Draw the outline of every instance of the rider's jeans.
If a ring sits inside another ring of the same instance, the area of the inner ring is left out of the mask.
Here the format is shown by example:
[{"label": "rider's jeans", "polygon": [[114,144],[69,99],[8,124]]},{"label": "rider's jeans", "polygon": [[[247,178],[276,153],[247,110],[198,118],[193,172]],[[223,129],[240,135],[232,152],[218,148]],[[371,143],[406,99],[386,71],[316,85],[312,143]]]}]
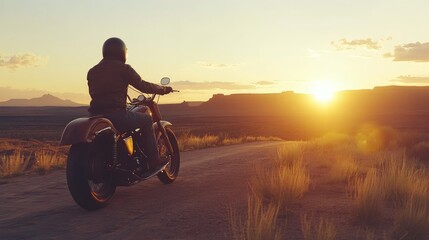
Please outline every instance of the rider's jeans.
[{"label": "rider's jeans", "polygon": [[125,110],[119,110],[105,115],[113,124],[118,131],[122,133],[128,131],[134,130],[140,128],[142,139],[139,139],[148,157],[150,162],[155,163],[159,162],[159,153],[158,153],[156,141],[152,124],[153,122],[151,116],[147,114],[138,112],[132,112]]}]

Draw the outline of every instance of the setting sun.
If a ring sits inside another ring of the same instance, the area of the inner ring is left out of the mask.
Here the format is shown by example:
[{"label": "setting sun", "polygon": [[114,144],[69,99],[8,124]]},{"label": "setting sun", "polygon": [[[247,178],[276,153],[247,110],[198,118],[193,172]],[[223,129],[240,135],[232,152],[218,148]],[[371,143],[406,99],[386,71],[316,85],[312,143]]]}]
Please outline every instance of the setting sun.
[{"label": "setting sun", "polygon": [[336,89],[333,83],[328,81],[315,81],[312,86],[311,93],[318,102],[322,103],[326,103],[332,100],[334,97],[336,90]]}]

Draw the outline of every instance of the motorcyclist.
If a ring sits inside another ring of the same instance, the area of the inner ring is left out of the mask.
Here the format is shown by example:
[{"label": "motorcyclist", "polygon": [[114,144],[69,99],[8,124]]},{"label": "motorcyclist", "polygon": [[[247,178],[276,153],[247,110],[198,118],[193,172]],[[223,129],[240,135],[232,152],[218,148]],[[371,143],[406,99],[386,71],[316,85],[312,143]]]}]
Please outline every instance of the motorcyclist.
[{"label": "motorcyclist", "polygon": [[128,85],[130,85],[142,92],[146,93],[167,94],[172,92],[172,88],[162,86],[144,81],[134,69],[129,65],[125,64],[127,56],[127,49],[125,43],[119,38],[114,37],[108,39],[104,42],[102,50],[103,58],[100,62],[88,71],[87,77],[89,92],[91,99],[89,110],[90,115],[102,115],[110,120],[118,131],[124,132],[140,128],[142,135],[141,141],[149,160],[149,166],[152,171],[158,170],[169,161],[165,159],[160,159],[152,125],[152,119],[150,115],[142,113],[127,111],[126,104]]}]

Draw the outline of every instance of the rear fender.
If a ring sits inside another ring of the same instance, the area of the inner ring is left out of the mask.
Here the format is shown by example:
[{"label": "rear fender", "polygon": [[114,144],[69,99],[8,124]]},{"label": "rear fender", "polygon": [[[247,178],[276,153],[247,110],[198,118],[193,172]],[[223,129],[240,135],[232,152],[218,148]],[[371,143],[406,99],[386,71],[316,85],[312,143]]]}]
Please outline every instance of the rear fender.
[{"label": "rear fender", "polygon": [[112,131],[115,135],[118,133],[111,122],[108,118],[97,117],[95,118],[79,118],[74,120],[67,124],[64,130],[60,141],[60,145],[67,145],[80,143],[85,142],[92,142],[96,135],[102,132],[107,131]]}]

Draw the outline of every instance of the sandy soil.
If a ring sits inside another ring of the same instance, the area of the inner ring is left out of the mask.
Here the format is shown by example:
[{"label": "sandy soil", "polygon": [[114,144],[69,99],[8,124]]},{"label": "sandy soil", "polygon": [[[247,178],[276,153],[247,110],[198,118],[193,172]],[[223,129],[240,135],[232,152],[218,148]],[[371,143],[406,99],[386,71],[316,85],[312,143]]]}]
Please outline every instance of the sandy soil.
[{"label": "sandy soil", "polygon": [[0,239],[231,239],[228,218],[230,207],[245,213],[248,193],[247,181],[255,171],[255,166],[271,157],[277,146],[284,142],[260,142],[231,146],[214,148],[182,153],[182,162],[181,171],[176,182],[170,185],[163,185],[156,177],[131,187],[120,187],[109,205],[104,209],[93,212],[87,212],[76,205],[68,192],[64,170],[58,171],[42,176],[35,175],[12,178],[0,185]]}]

